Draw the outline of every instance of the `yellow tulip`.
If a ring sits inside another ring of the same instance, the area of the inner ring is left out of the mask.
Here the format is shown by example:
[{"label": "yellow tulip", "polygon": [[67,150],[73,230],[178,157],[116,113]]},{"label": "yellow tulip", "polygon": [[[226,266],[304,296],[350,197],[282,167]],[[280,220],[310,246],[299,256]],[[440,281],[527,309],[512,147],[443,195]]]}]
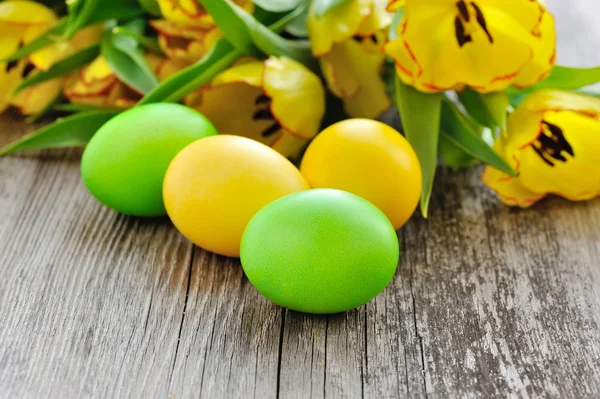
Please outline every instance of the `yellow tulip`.
[{"label": "yellow tulip", "polygon": [[[76,52],[92,45],[101,42],[102,25],[98,24],[81,30],[72,38],[68,41],[58,42],[51,45],[28,56],[28,62],[20,77],[24,78],[42,71],[48,70],[53,64],[60,61]],[[26,115],[33,115],[42,112],[56,100],[62,91],[65,79],[63,76],[37,85],[26,88],[10,98],[9,103],[18,109],[21,114]]]},{"label": "yellow tulip", "polygon": [[[215,26],[214,21],[208,12],[203,7],[198,0],[157,0],[163,15],[166,19],[177,24],[200,27],[209,29]],[[250,13],[254,10],[254,6],[251,0],[234,0],[235,3]]]},{"label": "yellow tulip", "polygon": [[67,80],[64,90],[64,95],[74,104],[88,105],[96,107],[106,107],[126,109],[134,106],[142,97],[142,95],[121,82],[112,70],[106,60],[101,55],[89,65],[80,70],[78,74],[72,74]]},{"label": "yellow tulip", "polygon": [[151,22],[152,27],[158,32],[158,39],[160,47],[167,56],[177,62],[191,64],[201,59],[211,50],[214,45],[222,36],[221,31],[216,27],[206,29],[201,27],[186,25],[182,25],[166,20],[156,20]]},{"label": "yellow tulip", "polygon": [[547,77],[554,65],[556,41],[553,17],[539,0],[406,0],[404,18],[398,27],[399,38],[388,43],[384,51],[395,60],[397,72],[402,81],[424,92],[436,92],[461,88],[468,86],[482,93],[503,90],[512,85],[528,87]]},{"label": "yellow tulip", "polygon": [[496,192],[505,204],[513,206],[528,207],[550,194],[558,195],[574,201],[587,200],[600,195],[600,99],[558,90],[540,90],[530,95],[526,99],[508,119],[508,132],[496,142],[495,149],[520,173],[518,177],[511,177],[491,167],[486,168],[482,178],[484,183]]},{"label": "yellow tulip", "polygon": [[288,58],[272,57],[265,61],[247,59],[239,60],[237,64],[217,75],[209,85],[202,88],[194,95],[187,98],[186,103],[208,117],[220,133],[243,136],[256,140],[271,147],[287,157],[295,157],[318,132],[325,110],[325,94],[319,78],[302,65]]},{"label": "yellow tulip", "polygon": [[391,103],[381,76],[381,72],[385,57],[381,49],[387,38],[387,29],[391,22],[391,16],[386,10],[387,0],[350,0],[330,10],[323,16],[317,17],[311,8],[307,23],[313,54],[319,58],[324,75],[330,90],[337,96],[343,99],[347,113],[354,117],[377,118],[390,107]]},{"label": "yellow tulip", "polygon": [[[0,3],[0,58],[8,57],[20,47],[34,39],[52,27],[57,21],[55,14],[48,8],[32,1],[18,0],[8,0]],[[32,72],[31,68],[27,66],[27,60],[22,60],[11,62],[0,62],[0,114],[9,106],[12,93],[23,78],[24,73],[28,74]]]}]

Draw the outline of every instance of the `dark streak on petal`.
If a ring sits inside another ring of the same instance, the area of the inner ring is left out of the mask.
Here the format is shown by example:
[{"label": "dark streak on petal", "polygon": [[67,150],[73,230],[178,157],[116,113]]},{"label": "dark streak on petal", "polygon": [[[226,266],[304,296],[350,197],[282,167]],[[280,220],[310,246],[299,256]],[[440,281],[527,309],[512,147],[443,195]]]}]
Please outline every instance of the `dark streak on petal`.
[{"label": "dark streak on petal", "polygon": [[271,100],[267,95],[263,94],[261,94],[261,95],[257,97],[255,101],[255,105],[266,104],[270,104]]},{"label": "dark streak on petal", "polygon": [[278,123],[274,123],[274,124],[270,126],[261,133],[261,136],[266,138],[267,137],[271,136],[277,132],[281,129],[281,127]]},{"label": "dark streak on petal", "polygon": [[459,10],[460,14],[465,21],[468,22],[470,21],[470,15],[468,11],[467,5],[464,0],[462,0],[457,2],[457,6]]},{"label": "dark streak on petal", "polygon": [[488,37],[490,44],[494,42],[493,38],[490,33],[487,26],[487,22],[483,13],[476,3],[472,2],[471,4],[475,10],[477,18],[477,21]]},{"label": "dark streak on petal", "polygon": [[458,43],[461,48],[467,43],[472,42],[472,36],[465,33],[465,28],[462,21],[458,15],[455,19],[455,33]]},{"label": "dark streak on petal", "polygon": [[274,118],[270,109],[268,108],[266,109],[261,109],[255,112],[253,116],[253,120],[273,120]]},{"label": "dark streak on petal", "polygon": [[19,62],[18,60],[15,60],[8,62],[5,68],[5,72],[7,73],[16,68]]},{"label": "dark streak on petal", "polygon": [[553,168],[555,165],[550,158],[559,161],[564,162],[568,161],[563,152],[574,157],[575,155],[573,148],[565,138],[563,130],[558,126],[542,121],[542,131],[537,141],[532,144],[532,147],[535,151],[542,159],[546,163]]},{"label": "dark streak on petal", "polygon": [[22,72],[21,77],[24,79],[28,77],[35,69],[35,67],[32,63],[28,63]]}]

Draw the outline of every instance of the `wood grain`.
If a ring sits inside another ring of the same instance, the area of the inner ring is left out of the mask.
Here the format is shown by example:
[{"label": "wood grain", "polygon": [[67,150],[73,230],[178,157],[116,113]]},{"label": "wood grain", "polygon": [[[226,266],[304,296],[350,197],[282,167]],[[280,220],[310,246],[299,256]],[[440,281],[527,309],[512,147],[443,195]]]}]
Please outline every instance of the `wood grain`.
[{"label": "wood grain", "polygon": [[[543,397],[571,398],[600,397],[600,200],[576,204],[553,198],[525,211],[506,208],[480,183],[478,168],[464,173],[441,169],[433,196],[429,221],[416,216],[398,234],[403,253],[395,279],[381,295],[362,308],[341,315],[311,316],[280,309],[263,298],[246,280],[238,261],[212,255],[186,242],[165,219],[144,221],[117,215],[93,201],[79,180],[78,151],[55,151],[0,159],[0,388],[2,397],[80,397],[333,398],[460,397],[468,398]],[[600,64],[600,31],[594,19],[600,8],[594,0],[565,1],[548,1],[558,16],[559,62],[574,65]],[[0,145],[22,135],[29,129],[12,113],[0,117]]]}]

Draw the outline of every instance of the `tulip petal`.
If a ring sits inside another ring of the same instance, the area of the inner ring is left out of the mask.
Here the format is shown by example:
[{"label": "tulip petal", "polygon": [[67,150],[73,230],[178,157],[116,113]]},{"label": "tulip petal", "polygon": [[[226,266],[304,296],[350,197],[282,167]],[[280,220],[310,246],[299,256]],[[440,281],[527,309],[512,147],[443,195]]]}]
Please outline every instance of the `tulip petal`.
[{"label": "tulip petal", "polygon": [[24,33],[25,29],[18,27],[16,28],[0,23],[0,58],[5,58],[9,56],[15,52],[19,47],[21,40],[22,36]]},{"label": "tulip petal", "polygon": [[330,90],[337,96],[344,100],[345,109],[349,116],[375,119],[391,107],[391,100],[387,94],[385,84],[381,76],[381,69],[385,60],[385,55],[381,53],[367,53],[360,44],[352,40],[333,46],[332,51],[321,59],[321,64]]},{"label": "tulip petal", "polygon": [[311,43],[313,53],[316,57],[320,57],[329,52],[335,43],[340,43],[353,37],[359,30],[362,24],[365,20],[372,12],[372,5],[370,0],[350,0],[330,10],[320,18],[316,16],[313,9],[309,10],[309,15],[307,21],[307,27]]},{"label": "tulip petal", "polygon": [[535,44],[534,56],[533,60],[529,63],[521,70],[514,83],[516,87],[525,88],[531,86],[539,82],[548,77],[556,60],[556,36],[553,16],[548,12],[544,12],[542,21],[540,27],[540,32],[538,36],[534,36],[533,41]]},{"label": "tulip petal", "polygon": [[388,1],[387,10],[390,12],[394,12],[398,10],[405,5],[405,0],[390,0]]},{"label": "tulip petal", "polygon": [[501,201],[505,204],[511,206],[518,206],[524,208],[530,207],[537,202],[546,197],[546,195],[533,192],[524,187],[520,182],[519,178],[512,177],[492,167],[487,166],[484,171],[482,178],[483,183],[496,192]]},{"label": "tulip petal", "polygon": [[372,0],[372,10],[368,17],[362,22],[358,29],[357,34],[361,36],[371,36],[389,27],[392,21],[392,16],[386,9],[387,3],[386,5],[387,0]]},{"label": "tulip petal", "polygon": [[10,63],[0,63],[0,114],[10,105],[10,99],[13,92],[19,84],[22,79],[21,76],[26,64],[26,60],[14,61]]},{"label": "tulip petal", "polygon": [[[214,21],[210,15],[198,0],[157,0],[163,16],[168,20],[183,25],[191,25],[204,28],[213,28],[215,25]],[[232,0],[249,13],[252,13],[254,6],[251,0]]]},{"label": "tulip petal", "polygon": [[10,100],[11,105],[15,106],[22,115],[34,115],[39,113],[48,108],[56,99],[60,94],[62,89],[64,78],[59,78],[44,82],[40,84],[26,88]]},{"label": "tulip petal", "polygon": [[21,0],[10,0],[0,3],[0,23],[13,25],[30,26],[42,26],[50,24],[57,20],[56,16],[52,10],[43,5],[33,1]]},{"label": "tulip petal", "polygon": [[263,84],[265,92],[272,100],[271,109],[274,116],[286,131],[305,139],[311,139],[318,133],[321,121],[325,112],[325,92],[318,77],[296,61],[283,57],[271,57],[265,63],[264,80]]}]

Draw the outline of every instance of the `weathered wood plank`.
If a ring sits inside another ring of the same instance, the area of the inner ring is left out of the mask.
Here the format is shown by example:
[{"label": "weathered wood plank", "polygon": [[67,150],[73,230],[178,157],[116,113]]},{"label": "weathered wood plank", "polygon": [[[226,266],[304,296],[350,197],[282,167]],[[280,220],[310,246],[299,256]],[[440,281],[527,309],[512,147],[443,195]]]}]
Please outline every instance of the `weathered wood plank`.
[{"label": "weathered wood plank", "polygon": [[181,334],[170,391],[175,398],[200,396],[209,398],[230,397],[244,397],[273,398],[277,396],[278,361],[279,357],[282,311],[259,294],[249,283],[243,274],[239,261],[216,256],[197,248],[195,252],[189,292]]},{"label": "weathered wood plank", "polygon": [[[281,310],[260,296],[244,277],[238,261],[216,257],[190,245],[165,221],[142,221],[115,215],[92,200],[79,180],[77,152],[52,152],[36,157],[2,158],[0,162],[0,387],[7,397],[48,397],[302,397],[597,397],[600,389],[600,200],[581,205],[553,199],[526,211],[506,209],[479,182],[479,170],[457,173],[441,170],[428,222],[416,217],[399,233],[404,253],[395,279],[382,295],[361,309],[338,316],[310,316]],[[558,15],[559,62],[574,65],[600,64],[600,53],[591,50],[600,42],[600,31],[592,18],[600,9],[594,0],[567,2],[548,1]],[[20,136],[27,129],[11,114],[0,119],[0,144]]]},{"label": "weathered wood plank", "polygon": [[166,396],[174,358],[190,264],[191,246],[175,232],[165,220],[141,221],[117,215],[96,203],[88,194],[80,181],[78,162],[27,158],[2,158],[0,162],[0,275],[0,386],[4,395],[15,397],[95,397]]},{"label": "weathered wood plank", "polygon": [[434,397],[530,397],[550,395],[563,398],[593,396],[600,392],[600,266],[598,259],[600,242],[600,200],[584,204],[572,204],[555,198],[529,210],[513,210],[499,205],[497,199],[482,189],[477,172],[455,174],[444,170],[441,176],[442,183],[434,196],[432,217],[427,222],[417,219],[406,228],[405,235],[411,248],[422,247],[421,251],[410,251],[407,255],[415,273],[413,281],[418,332],[423,341],[427,393]]}]

